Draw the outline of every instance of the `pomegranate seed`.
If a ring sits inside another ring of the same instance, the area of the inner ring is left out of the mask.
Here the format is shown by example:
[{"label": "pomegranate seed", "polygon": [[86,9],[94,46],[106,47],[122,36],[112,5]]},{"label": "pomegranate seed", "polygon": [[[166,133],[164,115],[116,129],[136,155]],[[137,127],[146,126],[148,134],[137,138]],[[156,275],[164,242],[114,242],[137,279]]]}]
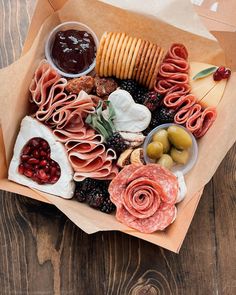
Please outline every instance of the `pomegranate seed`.
[{"label": "pomegranate seed", "polygon": [[62,175],[61,174],[60,168],[58,171],[57,169],[56,175],[58,176]]},{"label": "pomegranate seed", "polygon": [[30,158],[27,162],[27,163],[33,165],[31,164],[35,165],[33,164],[38,164],[39,162],[39,160],[34,158]]},{"label": "pomegranate seed", "polygon": [[24,155],[28,155],[30,153],[31,149],[31,147],[29,146],[25,146],[23,149],[22,154]]},{"label": "pomegranate seed", "polygon": [[37,171],[37,175],[41,180],[45,180],[49,178],[48,176],[43,169],[39,169],[41,170]]},{"label": "pomegranate seed", "polygon": [[33,147],[37,147],[39,144],[39,140],[35,138],[31,139],[30,143]]},{"label": "pomegranate seed", "polygon": [[23,164],[20,164],[18,168],[18,172],[21,174],[24,174],[24,168]]},{"label": "pomegranate seed", "polygon": [[57,171],[56,167],[52,167],[51,166],[50,171],[51,176],[54,176],[55,175]]},{"label": "pomegranate seed", "polygon": [[41,160],[40,162],[40,166],[44,167],[45,166],[48,164],[46,160]]},{"label": "pomegranate seed", "polygon": [[47,157],[47,153],[46,152],[42,150],[41,152],[40,150],[40,156],[43,157]]},{"label": "pomegranate seed", "polygon": [[33,171],[27,169],[25,170],[24,171],[24,175],[30,178],[33,176]]},{"label": "pomegranate seed", "polygon": [[222,78],[221,74],[217,71],[213,74],[213,77],[214,81],[218,81],[222,80]]},{"label": "pomegranate seed", "polygon": [[226,69],[224,73],[222,75],[223,79],[228,79],[229,78],[231,74],[231,70],[230,69]]},{"label": "pomegranate seed", "polygon": [[31,165],[27,163],[23,163],[24,168],[27,169],[32,169],[32,166]]},{"label": "pomegranate seed", "polygon": [[223,75],[225,72],[226,68],[224,66],[220,66],[216,71],[221,75]]},{"label": "pomegranate seed", "polygon": [[33,156],[36,158],[39,158],[39,154],[38,150],[34,150],[33,152]]},{"label": "pomegranate seed", "polygon": [[55,167],[57,166],[56,162],[53,160],[51,160],[50,165],[50,166]]},{"label": "pomegranate seed", "polygon": [[21,156],[21,160],[24,162],[28,161],[30,158],[30,156],[25,154],[22,154]]},{"label": "pomegranate seed", "polygon": [[39,168],[39,165],[36,164],[34,167],[34,169],[36,172]]},{"label": "pomegranate seed", "polygon": [[43,149],[43,150],[47,151],[48,147],[48,143],[45,141],[44,140],[41,144],[41,145]]},{"label": "pomegranate seed", "polygon": [[50,169],[49,165],[46,165],[44,169],[45,172],[49,172],[50,170]]},{"label": "pomegranate seed", "polygon": [[58,181],[58,177],[56,176],[52,176],[51,180],[50,178],[50,183],[56,183]]}]

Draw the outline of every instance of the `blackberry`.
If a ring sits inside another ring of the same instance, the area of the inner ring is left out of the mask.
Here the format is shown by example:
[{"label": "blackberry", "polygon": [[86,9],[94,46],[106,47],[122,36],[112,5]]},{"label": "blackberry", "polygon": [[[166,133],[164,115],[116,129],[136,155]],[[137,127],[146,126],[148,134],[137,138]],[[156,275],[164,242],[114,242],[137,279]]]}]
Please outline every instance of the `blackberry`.
[{"label": "blackberry", "polygon": [[131,79],[127,79],[129,80],[121,80],[120,85],[119,85],[121,89],[128,91],[132,96],[133,96],[136,91],[137,91],[138,87],[138,86],[137,82]]},{"label": "blackberry", "polygon": [[86,200],[86,196],[84,192],[82,190],[76,189],[74,194],[74,198],[78,201],[81,202],[85,202]]},{"label": "blackberry", "polygon": [[115,211],[116,207],[111,201],[109,198],[105,198],[100,208],[100,211],[105,213],[109,214]]},{"label": "blackberry", "polygon": [[152,128],[153,128],[159,125],[166,123],[170,123],[174,122],[175,111],[172,109],[163,106],[159,108],[158,108],[152,116],[151,122],[150,124]]},{"label": "blackberry", "polygon": [[159,105],[160,107],[161,101],[162,103],[163,96],[154,91],[149,91],[151,92],[147,92],[145,96],[145,100],[144,105],[152,112],[156,110]]},{"label": "blackberry", "polygon": [[104,197],[104,198],[108,198],[109,196],[108,188],[110,183],[110,181],[105,181],[101,180],[100,182],[99,180],[99,187]]},{"label": "blackberry", "polygon": [[133,95],[133,98],[135,102],[140,104],[144,104],[145,100],[146,100],[146,96],[148,92],[148,89],[147,89],[143,87],[141,87],[137,88],[137,89]]},{"label": "blackberry", "polygon": [[84,191],[90,191],[95,188],[96,188],[98,180],[97,180],[90,178],[86,178],[85,180],[81,182],[81,189]]},{"label": "blackberry", "polygon": [[127,143],[126,145],[125,141],[120,134],[121,133],[115,132],[112,136],[107,139],[107,147],[108,147],[114,150],[117,154],[118,157],[122,152],[128,148]]},{"label": "blackberry", "polygon": [[96,209],[99,209],[103,203],[104,201],[104,197],[100,189],[98,188],[97,188],[93,189],[93,190],[89,192],[87,199],[87,201],[89,205],[90,206]]}]

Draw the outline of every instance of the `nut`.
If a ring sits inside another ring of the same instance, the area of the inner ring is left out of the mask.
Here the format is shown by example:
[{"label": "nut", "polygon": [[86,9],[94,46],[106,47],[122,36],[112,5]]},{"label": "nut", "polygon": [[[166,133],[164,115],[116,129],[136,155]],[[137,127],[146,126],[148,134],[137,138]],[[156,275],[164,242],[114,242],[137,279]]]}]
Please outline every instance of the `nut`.
[{"label": "nut", "polygon": [[125,150],[125,151],[121,153],[120,157],[118,158],[117,165],[118,167],[123,168],[125,166],[130,164],[130,156],[133,150],[134,149],[129,149]]},{"label": "nut", "polygon": [[114,79],[110,78],[99,78],[98,76],[96,77],[95,78],[95,82],[96,94],[100,97],[108,96],[110,94],[117,89],[118,86]]},{"label": "nut", "polygon": [[89,76],[82,76],[79,78],[75,78],[71,80],[69,80],[65,88],[69,93],[78,94],[79,94],[81,90],[85,91],[88,95],[89,94],[92,92],[95,82],[93,77]]},{"label": "nut", "polygon": [[130,160],[131,164],[144,164],[143,148],[138,148],[134,150],[133,151],[130,156]]}]

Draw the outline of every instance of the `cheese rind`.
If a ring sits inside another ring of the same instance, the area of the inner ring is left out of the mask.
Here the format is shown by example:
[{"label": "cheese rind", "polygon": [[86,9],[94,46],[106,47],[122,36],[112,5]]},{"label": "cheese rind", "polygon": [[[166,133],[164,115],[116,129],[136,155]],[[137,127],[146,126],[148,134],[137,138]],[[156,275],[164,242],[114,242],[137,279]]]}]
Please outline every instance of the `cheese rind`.
[{"label": "cheese rind", "polygon": [[[44,192],[62,197],[68,199],[72,198],[74,193],[75,188],[75,184],[73,180],[73,176],[74,172],[68,159],[66,151],[62,143],[58,142],[57,139],[48,127],[45,126],[41,123],[29,116],[26,116],[22,121],[20,130],[15,143],[13,157],[10,164],[8,172],[8,179],[21,184]],[[50,147],[51,151],[51,158],[58,163],[61,169],[61,176],[55,184],[38,184],[34,181],[27,177],[23,175],[19,174],[18,169],[21,153],[23,148],[31,138],[35,137],[39,137],[45,139],[48,143]]]},{"label": "cheese rind", "polygon": [[111,104],[114,109],[116,116],[114,120],[114,124],[117,131],[140,132],[144,130],[149,126],[151,119],[151,113],[147,107],[143,105],[135,103],[132,97],[128,92],[124,90],[118,89],[110,94],[108,99],[111,103]]}]

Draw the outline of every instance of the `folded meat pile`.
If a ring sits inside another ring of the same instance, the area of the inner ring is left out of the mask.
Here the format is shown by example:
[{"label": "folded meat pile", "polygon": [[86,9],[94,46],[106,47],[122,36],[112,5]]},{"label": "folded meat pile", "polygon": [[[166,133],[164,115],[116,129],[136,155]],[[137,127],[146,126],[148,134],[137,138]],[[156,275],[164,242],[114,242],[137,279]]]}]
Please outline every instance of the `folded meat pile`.
[{"label": "folded meat pile", "polygon": [[69,160],[75,172],[74,179],[78,181],[82,180],[88,177],[99,179],[112,179],[118,172],[117,168],[113,163],[113,159],[117,158],[113,150],[105,148],[102,136],[94,133],[96,132],[83,122],[87,114],[94,111],[94,103],[91,97],[82,90],[79,95],[71,94],[68,95],[65,91],[67,80],[61,77],[46,61],[42,61],[36,71],[30,87],[31,97],[31,102],[36,106],[36,111],[34,115],[36,119],[50,127],[60,142],[64,143],[68,153]]},{"label": "folded meat pile", "polygon": [[196,97],[190,94],[191,88],[190,89],[188,70],[189,72],[189,65],[187,60],[188,56],[187,50],[183,44],[173,44],[166,55],[162,63],[156,80],[155,89],[158,92],[165,95],[164,104],[166,107],[174,109],[176,112],[174,119],[175,123],[183,125],[197,138],[202,137],[212,125],[216,118],[216,109],[213,107],[208,107],[205,109],[198,103]]}]

